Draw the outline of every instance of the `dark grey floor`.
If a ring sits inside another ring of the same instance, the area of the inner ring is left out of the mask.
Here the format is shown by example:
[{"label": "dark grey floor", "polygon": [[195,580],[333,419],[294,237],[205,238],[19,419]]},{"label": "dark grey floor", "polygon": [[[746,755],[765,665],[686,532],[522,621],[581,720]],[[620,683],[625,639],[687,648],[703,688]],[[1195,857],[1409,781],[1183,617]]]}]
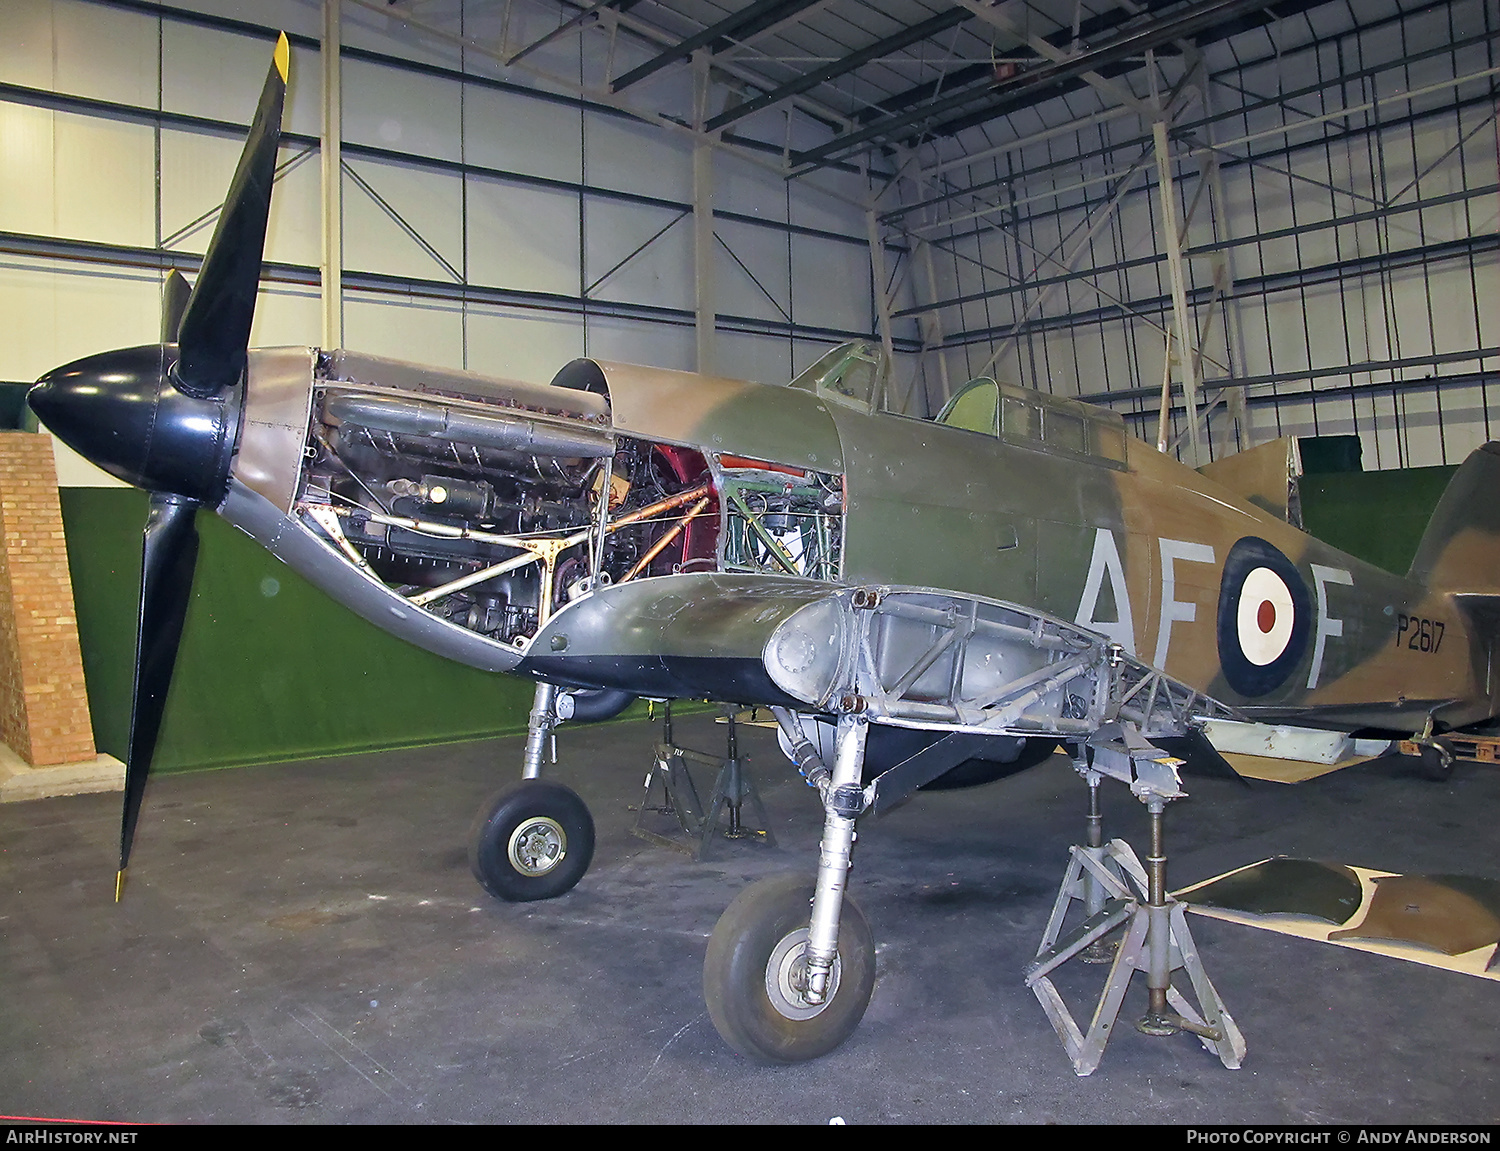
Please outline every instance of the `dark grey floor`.
[{"label": "dark grey floor", "polygon": [[[878,938],[878,981],[866,1020],[838,1052],[793,1068],[750,1065],[721,1043],[702,1005],[700,964],[719,912],[746,882],[788,867],[812,874],[821,812],[761,730],[744,735],[782,846],[774,851],[732,843],[701,865],[629,835],[655,729],[632,724],[563,730],[555,778],[577,787],[593,808],[600,835],[594,867],[575,891],[554,903],[508,906],[489,900],[468,874],[465,844],[470,817],[490,792],[517,774],[519,739],[163,778],[150,785],[124,905],[111,903],[119,796],[89,796],[7,805],[0,819],[0,1113],[118,1120],[276,1122],[894,1122],[1493,1122],[1500,1118],[1500,984],[1195,917],[1191,923],[1209,971],[1248,1039],[1245,1068],[1228,1072],[1188,1036],[1152,1040],[1122,1026],[1093,1077],[1079,1080],[1019,973],[1034,950],[1083,812],[1085,790],[1062,759],[980,790],[922,796],[862,831],[851,888]],[[1500,876],[1494,845],[1500,769],[1460,765],[1450,784],[1424,783],[1398,761],[1369,764],[1294,787],[1189,781],[1193,796],[1168,812],[1173,887],[1278,853],[1395,870]],[[1107,787],[1107,830],[1141,844],[1145,815],[1120,787]],[[678,722],[681,742],[709,748],[723,737],[706,716]],[[1124,1014],[1138,1016],[1145,992],[1133,987]]]}]

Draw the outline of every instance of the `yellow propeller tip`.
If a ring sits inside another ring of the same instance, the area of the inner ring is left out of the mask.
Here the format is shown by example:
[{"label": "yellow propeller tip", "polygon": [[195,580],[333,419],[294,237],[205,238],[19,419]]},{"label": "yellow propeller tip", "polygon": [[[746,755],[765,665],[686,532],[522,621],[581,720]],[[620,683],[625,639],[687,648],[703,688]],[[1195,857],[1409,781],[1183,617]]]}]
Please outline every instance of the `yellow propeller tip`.
[{"label": "yellow propeller tip", "polygon": [[120,902],[122,898],[126,877],[126,870],[120,869],[117,873],[115,892],[115,902]]},{"label": "yellow propeller tip", "polygon": [[289,40],[283,31],[278,38],[273,57],[274,64],[283,82],[287,82],[289,74]]}]

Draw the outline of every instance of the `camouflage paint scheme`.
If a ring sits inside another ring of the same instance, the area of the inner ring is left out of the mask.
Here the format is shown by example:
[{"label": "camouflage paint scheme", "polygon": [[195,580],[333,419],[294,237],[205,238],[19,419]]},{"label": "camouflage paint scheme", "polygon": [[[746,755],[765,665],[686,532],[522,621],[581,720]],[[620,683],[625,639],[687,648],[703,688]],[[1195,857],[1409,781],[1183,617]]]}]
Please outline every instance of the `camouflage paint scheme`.
[{"label": "camouflage paint scheme", "polygon": [[[1475,722],[1498,711],[1490,673],[1494,633],[1481,610],[1495,590],[1500,523],[1500,460],[1492,446],[1474,453],[1439,506],[1407,580],[1327,546],[1197,472],[1133,439],[1125,463],[841,403],[837,395],[603,363],[616,429],[649,438],[799,466],[843,470],[847,496],[842,579],[845,584],[897,584],[959,591],[1033,607],[1113,636],[1148,664],[1251,717],[1347,727],[1420,728],[1431,713],[1446,727]],[[1309,610],[1298,652],[1273,687],[1252,696],[1235,689],[1221,667],[1221,607],[1226,559],[1239,540],[1261,539],[1289,560]],[[683,626],[701,637],[707,621],[697,615]],[[1105,425],[1119,417],[1096,408],[1086,414]],[[1082,410],[1084,406],[1036,396],[1037,402]]]},{"label": "camouflage paint scheme", "polygon": [[[277,348],[252,352],[244,420],[224,514],[368,620],[432,651],[491,670],[509,670],[569,686],[795,705],[756,669],[774,625],[829,587],[799,575],[731,572],[640,578],[560,608],[521,649],[473,634],[408,605],[390,589],[352,570],[346,556],[296,518],[321,388],[365,385],[388,394],[457,394],[646,442],[696,450],[722,480],[721,460],[744,457],[841,478],[843,493],[840,585],[926,588],[1002,601],[1067,621],[1117,642],[1142,662],[1247,717],[1333,727],[1419,730],[1432,715],[1440,729],[1476,722],[1499,711],[1491,671],[1500,545],[1500,447],[1478,449],[1454,477],[1405,580],[1325,545],[1228,488],[1126,436],[1121,418],[1111,411],[978,380],[939,419],[919,420],[878,411],[879,372],[851,396],[839,385],[849,354],[879,354],[852,344],[834,351],[788,387],[596,361],[575,361],[558,376],[576,380],[569,388],[499,380],[338,352]],[[1226,675],[1224,650],[1236,643],[1233,592],[1246,564],[1230,562],[1237,546],[1269,560],[1292,595],[1295,628],[1271,671]],[[1066,447],[1036,433],[1042,420],[1068,431]],[[1021,433],[1000,429],[1013,410],[1020,414]],[[656,665],[663,656],[681,657],[671,674]]]}]

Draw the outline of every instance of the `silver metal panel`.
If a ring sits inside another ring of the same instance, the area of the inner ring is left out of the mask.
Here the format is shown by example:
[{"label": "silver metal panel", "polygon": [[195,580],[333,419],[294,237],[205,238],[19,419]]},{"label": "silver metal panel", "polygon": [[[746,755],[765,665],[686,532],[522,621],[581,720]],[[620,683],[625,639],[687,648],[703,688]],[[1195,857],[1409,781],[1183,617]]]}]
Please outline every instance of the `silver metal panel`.
[{"label": "silver metal panel", "polygon": [[329,353],[328,379],[361,383],[413,392],[450,391],[548,411],[565,412],[586,417],[599,424],[608,423],[609,403],[603,397],[583,391],[486,376],[458,370],[437,368],[343,350]]},{"label": "silver metal panel", "polygon": [[300,475],[302,455],[306,438],[317,349],[304,347],[253,350],[249,353],[245,405],[239,444],[232,465],[232,478],[266,499],[280,512],[289,512]]}]

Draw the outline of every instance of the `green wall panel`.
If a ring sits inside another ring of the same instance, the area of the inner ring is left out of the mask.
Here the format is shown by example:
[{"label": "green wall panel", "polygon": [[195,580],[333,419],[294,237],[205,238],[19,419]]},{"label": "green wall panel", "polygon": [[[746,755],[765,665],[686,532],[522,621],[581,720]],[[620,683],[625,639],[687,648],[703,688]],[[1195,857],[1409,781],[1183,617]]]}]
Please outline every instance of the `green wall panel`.
[{"label": "green wall panel", "polygon": [[[236,765],[484,737],[524,730],[532,698],[531,681],[481,672],[431,655],[381,632],[326,596],[247,537],[211,513],[198,514],[201,546],[193,595],[154,764],[165,771]],[[98,747],[123,759],[127,745],[143,523],[148,499],[135,489],[63,489],[62,502],[86,679]]]},{"label": "green wall panel", "polygon": [[1310,534],[1352,555],[1400,576],[1406,573],[1435,506],[1456,469],[1454,465],[1400,470],[1304,475],[1300,482],[1304,524]]}]

